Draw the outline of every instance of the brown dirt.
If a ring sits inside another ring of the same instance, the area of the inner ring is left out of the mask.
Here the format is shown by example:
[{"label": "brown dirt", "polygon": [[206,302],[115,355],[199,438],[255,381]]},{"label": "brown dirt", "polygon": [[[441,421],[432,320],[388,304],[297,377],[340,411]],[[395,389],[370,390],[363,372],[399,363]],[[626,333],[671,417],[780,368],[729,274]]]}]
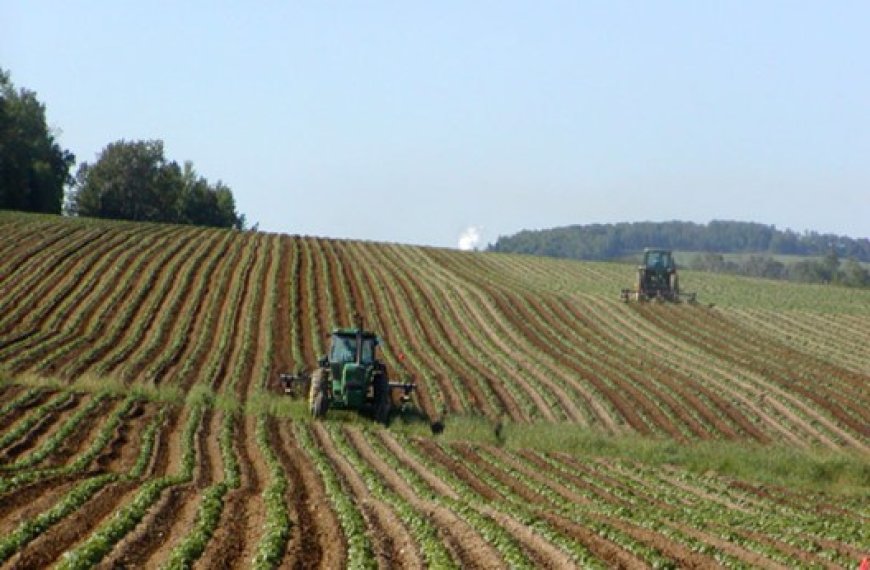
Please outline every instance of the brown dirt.
[{"label": "brown dirt", "polygon": [[360,431],[350,428],[345,428],[344,432],[348,440],[368,465],[378,472],[386,485],[403,498],[419,512],[426,513],[450,552],[462,567],[475,568],[494,568],[503,567],[505,563],[496,549],[479,535],[476,530],[450,510],[434,501],[421,499],[413,488],[376,454]]},{"label": "brown dirt", "polygon": [[98,404],[89,416],[94,420],[81,422],[76,430],[71,434],[40,464],[44,467],[57,467],[65,465],[85,449],[100,430],[104,422],[109,416],[111,411],[121,401],[116,398],[108,397]]},{"label": "brown dirt", "polygon": [[[95,277],[66,295],[76,302],[66,304],[52,318],[50,327],[64,331],[54,342],[43,344],[31,359],[37,365],[33,368],[38,374],[59,375],[69,379],[77,377],[69,363],[78,359],[79,355],[90,348],[104,335],[107,324],[116,321],[119,308],[128,305],[139,305],[151,288],[151,283],[143,281],[147,277],[153,278],[154,272],[146,269],[149,263],[157,263],[173,250],[168,249],[160,256],[155,256],[142,244],[147,243],[140,240],[123,249],[120,253],[105,255],[93,265],[92,273]],[[168,227],[149,236],[153,239],[162,240],[174,231]],[[123,268],[118,273],[110,274],[112,266]],[[114,343],[102,339],[108,344]]]},{"label": "brown dirt", "polygon": [[[754,399],[757,395],[757,390],[724,367],[725,363],[708,362],[688,353],[688,344],[668,335],[663,335],[660,329],[645,320],[636,313],[633,307],[622,307],[622,311],[612,311],[602,302],[591,301],[594,307],[603,311],[623,328],[632,331],[661,351],[680,353],[682,368],[691,367],[692,373],[712,384],[721,387],[725,394],[718,396],[719,407],[744,435],[762,442],[771,441],[771,437],[744,414],[740,408],[745,407],[748,411],[757,415],[761,422],[774,432],[800,445],[800,438],[792,433],[793,427],[786,427],[768,411],[761,408]],[[648,350],[646,346],[642,345],[639,350]],[[722,397],[727,397],[731,402],[725,401]],[[723,381],[722,375],[727,376]],[[708,372],[712,368],[714,372]]]},{"label": "brown dirt", "polygon": [[331,328],[332,323],[327,322],[331,313],[326,296],[327,283],[324,283],[323,267],[324,261],[322,252],[318,246],[316,238],[310,238],[304,241],[310,256],[308,270],[312,276],[313,290],[309,294],[314,298],[313,307],[314,313],[310,316],[314,335],[313,344],[316,351],[322,340]]},{"label": "brown dirt", "polygon": [[315,316],[311,314],[311,302],[309,298],[314,293],[308,286],[307,276],[314,270],[311,266],[310,253],[306,239],[296,237],[293,241],[297,251],[295,268],[296,278],[294,295],[295,305],[298,309],[298,317],[297,322],[302,351],[302,355],[305,360],[304,366],[308,368],[313,367],[318,357],[313,340],[318,332],[312,328]]},{"label": "brown dirt", "polygon": [[[23,318],[31,314],[31,308],[23,302],[32,293],[37,299],[55,299],[50,303],[40,306],[40,315],[44,314],[63,299],[63,295],[54,296],[55,292],[65,283],[64,277],[73,273],[70,267],[78,264],[80,259],[92,254],[88,249],[93,242],[100,242],[106,230],[93,230],[79,234],[76,238],[64,240],[63,246],[52,248],[47,255],[33,258],[35,266],[22,271],[21,277],[10,273],[11,278],[5,283],[2,298],[6,299],[7,304],[2,306],[4,321],[0,326],[0,335],[7,335],[10,331],[23,325],[30,329],[30,319]],[[119,237],[114,236],[106,241],[110,244]]]},{"label": "brown dirt", "polygon": [[[160,277],[163,284],[155,287],[155,298],[149,301],[155,315],[168,315],[168,318],[155,319],[149,322],[149,327],[134,344],[135,348],[124,361],[122,375],[125,379],[140,378],[156,384],[160,383],[160,378],[152,372],[150,376],[144,376],[151,364],[168,349],[173,333],[181,326],[179,322],[184,313],[183,305],[190,299],[194,298],[193,289],[199,273],[207,259],[214,264],[221,253],[214,253],[218,240],[194,239],[192,243],[175,253],[169,261],[161,264],[165,267]],[[103,319],[110,319],[114,316],[107,316]]]},{"label": "brown dirt", "polygon": [[[61,333],[55,338],[55,342],[70,338],[69,332],[61,331],[56,326],[46,327],[48,320],[56,315],[62,304],[76,294],[82,294],[95,286],[95,280],[99,284],[99,279],[95,277],[116,251],[126,246],[135,235],[118,232],[92,246],[82,250],[70,267],[66,267],[56,280],[46,277],[47,287],[35,297],[40,300],[38,307],[22,307],[21,313],[16,318],[24,327],[39,329],[48,328]],[[14,373],[20,373],[27,369],[38,359],[45,347],[50,347],[54,344],[42,342],[36,346],[20,352],[19,357],[8,362],[7,367]]]},{"label": "brown dirt", "polygon": [[733,543],[706,532],[691,527],[682,523],[676,523],[669,521],[662,521],[666,524],[681,531],[685,535],[693,537],[697,540],[714,547],[727,554],[739,559],[753,567],[774,568],[780,570],[788,570],[788,567],[754,552],[745,549]]},{"label": "brown dirt", "polygon": [[[355,306],[362,307],[362,313],[365,314],[365,300],[368,299],[374,306],[374,319],[383,314],[382,320],[392,313],[385,307],[380,288],[375,283],[368,267],[364,267],[362,271],[353,272],[355,286],[350,286],[355,295],[359,295],[354,302]],[[433,401],[432,396],[426,388],[425,383],[420,383],[415,391],[414,396],[420,407],[427,416],[431,418],[437,417],[438,411]],[[388,345],[398,350],[403,344],[399,340],[401,333],[385,327],[378,333],[384,337]],[[400,371],[403,376],[419,377],[421,372],[408,367],[407,361],[398,363],[403,367]],[[353,257],[364,255],[355,249],[347,254]],[[397,371],[390,370],[389,374],[395,377]],[[361,245],[354,243],[353,247],[362,249]],[[397,319],[397,315],[392,315]]]},{"label": "brown dirt", "polygon": [[12,409],[6,414],[0,417],[0,433],[4,432],[15,424],[31,410],[45,403],[49,398],[54,396],[58,392],[54,391],[44,390],[20,405]]},{"label": "brown dirt", "polygon": [[25,434],[19,440],[12,443],[0,453],[0,464],[13,463],[28,451],[39,448],[40,444],[52,435],[55,428],[61,426],[66,419],[73,414],[81,399],[81,395],[70,393],[66,401],[46,414]]},{"label": "brown dirt", "polygon": [[3,272],[0,276],[0,292],[4,297],[8,292],[8,285],[3,284],[15,274],[22,265],[30,261],[32,262],[37,255],[53,251],[57,243],[74,241],[77,234],[85,233],[82,228],[65,227],[58,225],[53,228],[30,231],[26,229],[19,229],[7,228],[17,234],[19,243],[14,245],[11,241],[7,242],[12,248],[3,252]]},{"label": "brown dirt", "polygon": [[419,568],[424,566],[423,559],[418,546],[395,512],[386,504],[373,496],[364,481],[350,464],[335,447],[326,430],[318,423],[313,423],[312,433],[317,443],[330,460],[349,493],[353,495],[354,500],[366,522],[375,554],[381,567],[388,568],[400,567],[405,568]]},{"label": "brown dirt", "polygon": [[637,411],[646,409],[649,403],[644,401],[628,400],[627,396],[635,396],[634,392],[627,392],[609,386],[600,379],[605,375],[594,367],[579,366],[573,358],[566,358],[564,351],[559,348],[561,341],[551,331],[541,328],[531,328],[529,324],[535,322],[535,316],[528,313],[519,298],[502,293],[490,292],[499,310],[512,324],[516,329],[524,332],[524,343],[540,351],[569,369],[580,379],[588,385],[592,386],[600,397],[608,401],[621,417],[638,433],[648,434],[652,431]]},{"label": "brown dirt", "polygon": [[136,568],[157,567],[166,562],[171,551],[193,526],[199,504],[196,493],[212,483],[216,467],[215,463],[220,461],[219,457],[212,457],[213,448],[210,442],[215,439],[219,425],[219,416],[210,409],[204,413],[196,438],[196,464],[193,483],[173,486],[165,490],[158,501],[152,506],[138,526],[119,542],[108,557],[100,563],[99,568]]},{"label": "brown dirt", "polygon": [[[426,341],[440,360],[449,363],[454,375],[463,379],[463,385],[469,392],[469,397],[478,412],[494,419],[504,411],[512,421],[522,422],[530,419],[516,400],[517,396],[504,386],[504,382],[500,376],[510,377],[522,387],[524,396],[532,400],[547,419],[555,419],[551,411],[537,392],[529,388],[523,378],[516,371],[516,362],[511,362],[509,366],[503,366],[495,370],[481,364],[477,364],[479,359],[466,349],[467,345],[474,342],[475,336],[472,331],[467,329],[468,315],[462,314],[459,320],[462,340],[455,339],[451,341],[444,322],[444,316],[438,314],[432,305],[426,305],[418,302],[410,305],[413,316],[412,322],[427,322],[422,331]],[[436,297],[436,293],[427,289],[418,276],[394,263],[392,267],[393,279],[387,279],[387,283],[395,281],[399,288],[400,297],[409,300],[417,298],[428,299]],[[479,383],[492,391],[503,410],[493,410],[482,391]],[[439,348],[444,339],[457,354],[457,357]],[[489,348],[475,345],[482,352],[492,352]],[[455,387],[448,381],[446,389],[455,392]],[[423,313],[429,314],[427,320],[422,317]]]},{"label": "brown dirt", "polygon": [[79,509],[42,533],[8,561],[7,567],[11,569],[36,568],[45,568],[77,543],[86,538],[108,517],[135,491],[136,483],[125,482],[107,485]]},{"label": "brown dirt", "polygon": [[255,442],[256,418],[252,416],[245,416],[243,421],[239,422],[235,440],[239,459],[241,479],[240,487],[229,492],[226,497],[220,523],[201,558],[195,565],[199,568],[234,568],[248,563],[253,557],[265,523],[265,506],[262,499],[263,488],[268,476],[268,469]]},{"label": "brown dirt", "polygon": [[[241,241],[233,241],[210,275],[202,275],[206,280],[200,297],[195,300],[194,315],[183,334],[183,342],[174,348],[172,355],[156,374],[161,383],[176,381],[185,390],[190,388],[198,379],[208,355],[207,349],[220,339],[220,315],[225,314],[223,305],[227,304],[230,297],[229,291],[232,286],[232,275],[242,267],[239,258],[244,245]],[[180,372],[190,361],[192,373],[186,378],[179,377]],[[189,302],[183,310],[190,310]]]},{"label": "brown dirt", "polygon": [[479,495],[489,501],[496,501],[505,500],[501,494],[486,483],[477,477],[476,473],[465,463],[456,461],[449,455],[444,452],[436,443],[431,440],[422,438],[415,438],[414,440],[418,446],[425,454],[446,467],[448,471],[460,478],[467,485]]},{"label": "brown dirt", "polygon": [[292,322],[293,312],[293,302],[292,293],[294,285],[290,281],[290,271],[294,261],[293,256],[296,252],[291,240],[283,235],[277,245],[280,250],[278,272],[276,282],[272,285],[277,288],[272,335],[273,335],[273,344],[271,368],[273,372],[272,376],[275,383],[270,388],[277,392],[281,389],[277,382],[277,373],[295,373],[303,363],[292,363],[293,352],[292,348],[294,323]]},{"label": "brown dirt", "polygon": [[[152,250],[145,250],[118,280],[124,284],[125,292],[114,299],[110,305],[101,307],[100,312],[95,305],[80,327],[79,336],[84,337],[81,347],[53,360],[47,368],[51,370],[58,370],[67,378],[76,378],[104,358],[115,348],[123,346],[125,350],[115,356],[117,362],[127,359],[140,346],[142,338],[158,317],[173,312],[163,313],[156,309],[159,300],[152,297],[166,293],[165,283],[178,277],[182,273],[177,269],[191,258],[201,261],[200,257],[190,255],[194,247],[189,233],[182,232],[173,239],[164,237],[163,241],[170,241],[174,245],[155,257]],[[140,342],[127,342],[132,338],[137,338]]]},{"label": "brown dirt", "polygon": [[[216,330],[213,339],[212,345],[203,353],[207,356],[214,353],[217,349],[217,345],[221,332],[230,332],[228,345],[224,346],[220,357],[218,369],[211,378],[207,379],[215,393],[221,392],[223,385],[231,373],[231,364],[234,356],[238,358],[245,332],[246,324],[244,326],[242,319],[246,309],[250,310],[251,278],[257,259],[260,254],[260,248],[258,243],[254,243],[246,264],[236,264],[234,276],[229,282],[230,288],[241,287],[240,291],[232,307],[230,303],[233,297],[232,293],[227,294],[219,314],[229,316],[230,321],[219,322],[223,319],[216,319],[215,326],[225,325],[221,330]],[[250,371],[250,366],[246,366],[246,370]]]},{"label": "brown dirt", "polygon": [[[540,308],[545,309],[554,317],[553,323],[563,323],[567,326],[581,333],[586,344],[599,350],[597,358],[605,360],[609,368],[628,378],[633,382],[648,389],[656,399],[670,409],[674,417],[691,431],[694,436],[703,439],[709,439],[716,433],[722,433],[728,437],[735,438],[736,434],[730,427],[709,410],[710,404],[701,401],[693,392],[701,389],[694,380],[686,375],[679,375],[661,365],[653,359],[643,360],[643,367],[630,366],[620,345],[605,341],[606,336],[583,315],[570,310],[570,303],[554,299],[541,299]],[[688,410],[694,411],[701,419],[706,420],[702,425]],[[668,389],[659,389],[655,384],[659,384]]]},{"label": "brown dirt", "polygon": [[335,253],[334,240],[322,240],[318,239],[317,243],[322,252],[322,256],[325,261],[327,270],[329,275],[329,280],[327,284],[332,301],[332,310],[330,314],[335,314],[336,320],[335,324],[342,326],[353,324],[353,315],[348,312],[349,303],[350,305],[348,294],[344,286],[343,275],[344,266],[339,272],[339,261]]},{"label": "brown dirt", "polygon": [[270,381],[278,376],[267,357],[270,351],[274,354],[274,337],[269,338],[274,326],[271,318],[276,308],[272,305],[276,284],[272,278],[276,264],[272,250],[278,247],[278,239],[270,239],[263,253],[263,261],[250,286],[254,291],[247,314],[254,317],[246,320],[245,330],[251,339],[243,339],[239,345],[246,350],[233,360],[244,362],[241,375],[234,380],[235,396],[239,402],[247,402],[249,397],[261,390],[268,388]]},{"label": "brown dirt", "polygon": [[[169,293],[156,310],[169,316],[167,320],[162,321],[157,329],[148,331],[139,344],[147,348],[141,353],[135,354],[127,363],[123,374],[126,379],[132,379],[142,375],[144,371],[153,368],[148,379],[156,384],[161,384],[177,366],[191,341],[197,338],[196,334],[203,315],[203,307],[206,303],[213,276],[221,274],[221,270],[229,257],[230,235],[222,241],[214,244],[213,253],[195,253],[192,267],[188,271],[179,270],[178,274],[184,277],[180,280],[175,280]],[[123,363],[123,359],[113,357],[107,369],[111,371]],[[177,346],[169,346],[174,334],[183,341]],[[179,318],[184,312],[189,316],[188,320],[179,322]],[[163,359],[159,365],[153,366],[153,361],[159,358]],[[207,258],[208,264],[202,266]],[[132,322],[137,322],[135,315]]]},{"label": "brown dirt", "polygon": [[17,489],[0,497],[0,536],[3,536],[15,529],[22,522],[50,507],[64,494],[81,481],[82,475],[59,477],[50,477]]},{"label": "brown dirt", "polygon": [[447,484],[437,475],[431,472],[428,468],[409,453],[394,437],[389,430],[378,430],[376,435],[380,441],[398,460],[416,473],[438,494],[458,501],[461,497]]},{"label": "brown dirt", "polygon": [[[741,367],[751,370],[764,378],[775,382],[789,392],[806,398],[835,418],[842,425],[848,427],[865,438],[870,436],[870,424],[857,420],[854,415],[863,413],[854,396],[841,396],[840,392],[825,388],[828,379],[833,377],[845,382],[837,389],[847,393],[850,385],[859,388],[867,383],[867,376],[828,365],[808,355],[789,348],[768,337],[762,337],[750,330],[719,317],[716,311],[704,311],[684,310],[679,313],[688,325],[675,326],[673,322],[665,318],[653,307],[638,307],[637,311],[646,318],[685,341],[729,362],[739,363]],[[825,417],[804,406],[805,411],[837,433],[838,428]],[[803,377],[806,373],[825,380],[806,385]],[[851,444],[861,448],[861,444],[847,434],[840,432],[840,436],[851,440]],[[852,414],[846,413],[843,409],[852,409]]]},{"label": "brown dirt", "polygon": [[805,550],[795,547],[785,542],[763,534],[755,532],[741,532],[739,533],[745,536],[760,543],[767,544],[801,562],[801,564],[809,567],[818,568],[837,569],[842,567],[823,558]]},{"label": "brown dirt", "polygon": [[544,511],[539,513],[541,517],[561,533],[581,543],[595,556],[607,564],[610,568],[635,570],[646,569],[650,566],[620,546],[601,537],[592,529],[584,525],[572,521],[553,513]]},{"label": "brown dirt", "polygon": [[535,533],[529,526],[492,507],[483,506],[478,509],[495,521],[517,540],[523,551],[529,558],[535,568],[548,569],[553,570],[576,567],[573,559],[560,549]]},{"label": "brown dirt", "polygon": [[137,460],[139,449],[130,443],[138,443],[142,432],[152,416],[150,412],[152,406],[138,401],[125,416],[120,424],[116,429],[110,442],[95,460],[92,465],[102,472],[109,472],[124,473],[131,470]]},{"label": "brown dirt", "polygon": [[337,568],[346,566],[346,543],[337,517],[331,508],[319,475],[298,444],[288,422],[271,419],[268,426],[270,443],[288,476],[288,489],[285,499],[289,507],[292,525],[288,547],[281,567],[297,569],[308,568]]},{"label": "brown dirt", "polygon": [[597,516],[596,518],[618,529],[639,542],[647,545],[673,561],[681,568],[721,568],[720,564],[713,559],[694,552],[688,547],[674,541],[666,536],[649,529],[613,517]]}]

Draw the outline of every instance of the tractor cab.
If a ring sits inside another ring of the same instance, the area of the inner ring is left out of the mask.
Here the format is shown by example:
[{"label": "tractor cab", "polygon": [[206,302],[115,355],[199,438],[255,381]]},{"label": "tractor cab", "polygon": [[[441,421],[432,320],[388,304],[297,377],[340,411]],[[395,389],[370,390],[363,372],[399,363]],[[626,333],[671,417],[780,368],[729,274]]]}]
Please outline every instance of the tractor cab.
[{"label": "tractor cab", "polygon": [[644,250],[644,268],[651,270],[663,270],[667,271],[676,269],[676,268],[671,251],[667,250],[647,249]]},{"label": "tractor cab", "polygon": [[329,389],[333,398],[332,407],[359,407],[372,398],[375,379],[386,371],[375,357],[375,350],[379,340],[374,333],[356,328],[352,329],[335,329],[331,336],[331,344],[328,356],[320,363],[329,373],[330,384]]}]

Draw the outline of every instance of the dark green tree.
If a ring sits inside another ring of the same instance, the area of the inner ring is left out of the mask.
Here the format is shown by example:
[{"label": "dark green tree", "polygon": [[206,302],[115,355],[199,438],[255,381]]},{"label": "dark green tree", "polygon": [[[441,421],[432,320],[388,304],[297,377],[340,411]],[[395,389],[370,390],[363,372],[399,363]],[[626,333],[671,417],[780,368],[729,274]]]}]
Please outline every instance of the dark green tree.
[{"label": "dark green tree", "polygon": [[230,189],[219,180],[214,186],[210,185],[206,179],[197,175],[191,162],[187,161],[184,166],[183,175],[183,184],[181,198],[181,222],[204,226],[244,228],[244,216],[236,213],[235,201]]},{"label": "dark green tree", "polygon": [[159,140],[126,142],[122,140],[108,145],[101,153],[94,164],[83,163],[76,174],[76,189],[71,193],[69,209],[71,213],[82,216],[142,221],[175,222],[179,220],[179,211],[182,183],[182,171],[176,162],[167,162],[164,156],[163,142]]},{"label": "dark green tree", "polygon": [[62,206],[64,186],[72,181],[69,172],[75,161],[75,156],[56,142],[54,133],[47,127],[44,106],[37,98],[35,92],[24,89],[16,90],[10,79],[9,73],[0,68],[0,209],[9,209],[60,214]]},{"label": "dark green tree", "polygon": [[94,164],[83,163],[76,174],[76,186],[70,194],[66,210],[73,215],[130,220],[190,224],[243,229],[244,217],[237,214],[231,190],[220,182],[213,186],[195,172],[192,163],[186,162],[182,169],[176,162],[165,159],[163,142],[159,140],[141,141],[122,141],[108,144]]}]

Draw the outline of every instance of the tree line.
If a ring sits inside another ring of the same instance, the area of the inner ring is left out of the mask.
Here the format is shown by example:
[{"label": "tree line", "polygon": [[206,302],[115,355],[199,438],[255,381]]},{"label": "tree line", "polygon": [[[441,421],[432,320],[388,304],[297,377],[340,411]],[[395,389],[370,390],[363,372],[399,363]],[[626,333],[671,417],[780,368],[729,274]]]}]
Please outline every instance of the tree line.
[{"label": "tree line", "polygon": [[[487,251],[519,253],[585,260],[615,260],[627,258],[647,247],[657,247],[675,250],[703,252],[692,260],[689,266],[695,269],[795,281],[836,283],[852,286],[870,286],[868,271],[858,262],[870,262],[870,239],[809,232],[798,233],[788,229],[779,231],[775,226],[749,222],[727,221],[713,221],[707,224],[678,221],[580,225],[541,230],[525,230],[510,236],[501,236]],[[785,263],[775,259],[773,255],[793,255],[822,258]],[[721,255],[730,253],[753,254],[745,261],[728,261]]]},{"label": "tree line", "polygon": [[706,252],[694,255],[689,262],[688,267],[695,270],[742,275],[752,277],[787,280],[810,283],[832,283],[850,287],[870,287],[870,271],[854,259],[842,261],[835,251],[831,251],[822,258],[808,259],[785,263],[771,256],[759,255],[752,255],[742,260],[730,260],[718,253]]},{"label": "tree line", "polygon": [[162,222],[245,229],[245,216],[238,213],[231,189],[220,181],[211,183],[197,173],[189,160],[182,165],[166,158],[162,140],[120,140],[107,145],[92,164],[82,162],[74,176],[70,173],[76,161],[74,154],[58,145],[55,134],[47,125],[44,105],[36,98],[36,93],[24,88],[16,89],[7,71],[0,69],[0,209],[139,221]]},{"label": "tree line", "polygon": [[618,258],[641,250],[645,247],[660,247],[674,250],[697,251],[713,251],[721,253],[760,253],[810,256],[823,256],[834,250],[840,258],[850,258],[870,263],[870,238],[856,238],[813,232],[798,233],[788,229],[779,231],[775,226],[749,222],[729,221],[713,221],[708,224],[690,222],[672,221],[579,225],[541,230],[525,230],[510,236],[501,236],[488,249],[492,251],[520,253],[587,260],[606,260]]}]

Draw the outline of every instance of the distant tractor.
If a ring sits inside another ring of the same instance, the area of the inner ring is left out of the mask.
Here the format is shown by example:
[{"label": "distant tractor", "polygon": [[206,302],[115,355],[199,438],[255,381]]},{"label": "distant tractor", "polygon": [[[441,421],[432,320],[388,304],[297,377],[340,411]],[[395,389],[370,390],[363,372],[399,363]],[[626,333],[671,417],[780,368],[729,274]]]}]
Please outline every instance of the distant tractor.
[{"label": "distant tractor", "polygon": [[655,300],[675,302],[687,301],[693,304],[696,300],[696,293],[684,293],[680,291],[677,269],[671,250],[645,248],[644,253],[643,264],[637,267],[637,280],[635,289],[622,289],[620,298],[624,301],[640,301]]},{"label": "distant tractor", "polygon": [[403,403],[408,402],[415,385],[411,383],[389,383],[385,364],[376,358],[376,348],[380,342],[375,333],[363,329],[361,321],[356,328],[336,329],[332,331],[329,354],[320,359],[318,366],[310,375],[280,375],[286,393],[293,395],[298,394],[307,386],[309,408],[313,418],[324,418],[329,408],[349,410],[369,410],[377,422],[387,423],[392,406],[394,390],[400,392],[399,400]]}]

